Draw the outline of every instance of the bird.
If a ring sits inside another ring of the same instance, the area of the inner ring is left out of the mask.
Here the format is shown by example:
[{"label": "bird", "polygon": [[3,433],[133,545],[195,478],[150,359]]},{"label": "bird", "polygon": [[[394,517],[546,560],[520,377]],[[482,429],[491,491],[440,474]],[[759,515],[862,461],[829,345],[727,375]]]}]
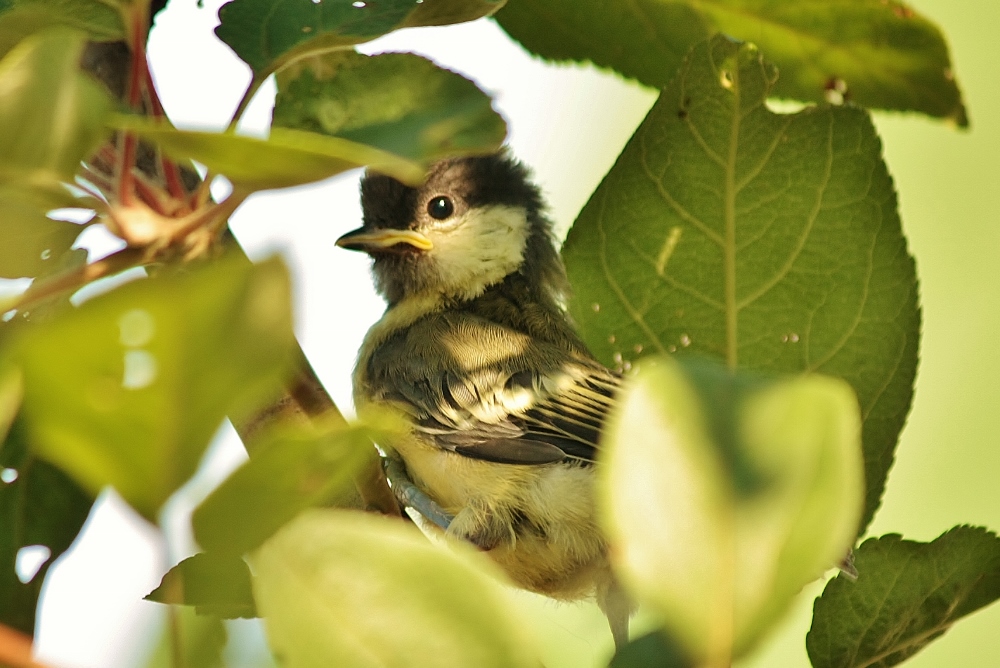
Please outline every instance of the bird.
[{"label": "bird", "polygon": [[406,416],[409,433],[384,449],[388,461],[403,473],[388,476],[400,499],[424,498],[423,513],[448,534],[471,542],[493,560],[516,586],[560,600],[594,599],[607,617],[616,647],[626,644],[632,604],[610,568],[607,542],[596,517],[594,487],[596,462],[601,434],[621,385],[621,377],[595,359],[577,333],[566,311],[569,286],[542,195],[526,168],[506,149],[493,154],[444,159],[431,166],[422,185],[414,187],[369,169],[361,179],[362,226],[338,238],[338,247],[368,253],[376,291],[386,300],[386,311],[368,332],[359,351],[353,378],[354,402],[360,415],[369,406],[391,407]]}]

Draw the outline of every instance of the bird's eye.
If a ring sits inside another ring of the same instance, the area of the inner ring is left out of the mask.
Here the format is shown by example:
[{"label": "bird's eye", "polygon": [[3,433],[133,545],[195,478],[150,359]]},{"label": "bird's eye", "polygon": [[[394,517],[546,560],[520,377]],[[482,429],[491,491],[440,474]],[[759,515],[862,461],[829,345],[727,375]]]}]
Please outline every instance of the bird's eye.
[{"label": "bird's eye", "polygon": [[437,196],[429,201],[427,207],[428,214],[433,218],[438,220],[442,220],[446,219],[452,215],[454,211],[454,206],[452,200],[445,196]]}]

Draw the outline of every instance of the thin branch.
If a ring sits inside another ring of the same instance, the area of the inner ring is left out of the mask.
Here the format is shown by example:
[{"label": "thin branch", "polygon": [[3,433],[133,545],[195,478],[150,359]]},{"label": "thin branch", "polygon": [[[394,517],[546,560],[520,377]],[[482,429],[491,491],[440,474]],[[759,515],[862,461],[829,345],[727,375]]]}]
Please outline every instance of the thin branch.
[{"label": "thin branch", "polygon": [[144,255],[144,249],[129,247],[96,261],[40,281],[36,280],[22,295],[11,304],[5,310],[22,310],[40,302],[69,290],[75,290],[91,282],[142,264]]},{"label": "thin branch", "polygon": [[32,657],[32,638],[25,634],[10,627],[0,624],[0,665],[12,668],[46,668],[43,664],[34,661]]}]

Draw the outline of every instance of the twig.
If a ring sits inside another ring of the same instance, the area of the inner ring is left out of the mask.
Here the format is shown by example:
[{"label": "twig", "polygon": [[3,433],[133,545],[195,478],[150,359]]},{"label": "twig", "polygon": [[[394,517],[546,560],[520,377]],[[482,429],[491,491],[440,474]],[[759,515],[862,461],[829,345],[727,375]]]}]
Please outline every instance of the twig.
[{"label": "twig", "polygon": [[12,668],[47,668],[43,665],[32,659],[32,637],[0,623],[0,666],[8,666]]},{"label": "twig", "polygon": [[144,253],[143,249],[130,247],[121,250],[97,261],[33,283],[16,301],[7,306],[7,310],[21,310],[68,290],[81,287],[95,280],[115,274],[142,263]]}]

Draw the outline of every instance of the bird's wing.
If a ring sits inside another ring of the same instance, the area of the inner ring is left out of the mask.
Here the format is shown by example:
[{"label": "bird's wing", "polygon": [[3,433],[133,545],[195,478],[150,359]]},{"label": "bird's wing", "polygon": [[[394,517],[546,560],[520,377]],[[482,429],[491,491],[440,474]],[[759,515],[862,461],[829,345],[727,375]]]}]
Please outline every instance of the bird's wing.
[{"label": "bird's wing", "polygon": [[539,464],[565,460],[594,461],[599,437],[619,384],[619,378],[597,362],[581,354],[493,326],[478,323],[474,328],[417,328],[381,348],[369,364],[369,379],[382,387],[378,394],[410,413],[417,430],[439,446],[469,457],[510,464]]}]

